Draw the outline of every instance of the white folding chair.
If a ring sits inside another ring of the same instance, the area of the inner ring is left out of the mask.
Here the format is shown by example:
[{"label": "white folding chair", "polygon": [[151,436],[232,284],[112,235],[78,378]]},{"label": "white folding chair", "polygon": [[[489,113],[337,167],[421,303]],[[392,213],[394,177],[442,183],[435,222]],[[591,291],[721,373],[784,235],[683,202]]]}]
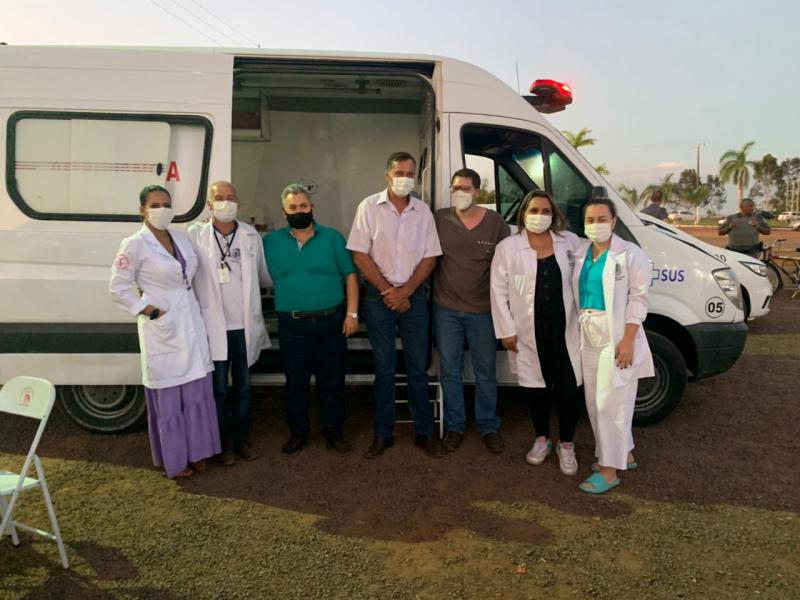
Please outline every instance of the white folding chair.
[{"label": "white folding chair", "polygon": [[[41,463],[36,451],[55,401],[55,386],[46,380],[31,377],[19,376],[8,381],[0,390],[0,413],[7,413],[37,419],[40,423],[20,473],[16,473],[0,470],[0,513],[2,517],[0,524],[0,542],[7,531],[10,535],[14,546],[19,546],[18,528],[56,541],[63,566],[68,568],[68,562],[63,542]],[[37,529],[13,520],[12,514],[20,493],[37,487],[41,488],[51,523],[52,533]],[[35,466],[37,479],[27,477],[32,461]]]}]

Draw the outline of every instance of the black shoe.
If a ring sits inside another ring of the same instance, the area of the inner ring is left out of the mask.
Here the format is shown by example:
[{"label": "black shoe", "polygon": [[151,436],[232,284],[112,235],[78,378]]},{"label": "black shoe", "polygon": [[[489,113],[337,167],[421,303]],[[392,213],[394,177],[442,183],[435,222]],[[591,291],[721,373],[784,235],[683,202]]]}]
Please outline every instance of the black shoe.
[{"label": "black shoe", "polygon": [[338,455],[349,455],[352,451],[352,445],[341,436],[332,436],[326,438],[326,447],[329,449],[333,449]]},{"label": "black shoe", "polygon": [[386,450],[394,445],[394,438],[392,437],[385,438],[379,436],[375,436],[372,443],[368,449],[363,453],[363,457],[367,459],[373,459],[382,455]]},{"label": "black shoe", "polygon": [[482,436],[483,443],[489,451],[496,454],[501,454],[504,450],[504,442],[502,438],[499,433],[495,432],[491,432]]},{"label": "black shoe", "polygon": [[218,459],[219,463],[223,466],[232,466],[236,464],[236,456],[232,448],[227,448],[219,455]]},{"label": "black shoe", "polygon": [[430,435],[428,436],[416,436],[414,441],[415,445],[424,450],[429,456],[437,458],[444,457],[445,451],[440,440],[434,435]]},{"label": "black shoe", "polygon": [[246,461],[251,461],[259,458],[260,454],[256,450],[249,442],[246,441],[239,445],[234,446],[234,450],[235,454],[241,458]]},{"label": "black shoe", "polygon": [[459,448],[463,441],[464,437],[463,432],[453,431],[448,431],[445,436],[443,441],[443,445],[444,449],[448,452],[453,452]]},{"label": "black shoe", "polygon": [[302,450],[308,443],[308,438],[303,436],[303,438],[291,436],[289,440],[282,446],[282,452],[288,455],[292,455],[296,454]]}]

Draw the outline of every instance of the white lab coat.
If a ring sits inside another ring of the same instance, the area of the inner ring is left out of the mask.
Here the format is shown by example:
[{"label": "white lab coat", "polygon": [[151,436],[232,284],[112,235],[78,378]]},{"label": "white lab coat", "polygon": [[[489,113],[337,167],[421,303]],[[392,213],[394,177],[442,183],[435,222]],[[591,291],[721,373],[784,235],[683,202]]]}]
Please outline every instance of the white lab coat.
[{"label": "white lab coat", "polygon": [[[496,338],[517,336],[518,353],[508,352],[511,371],[517,374],[519,384],[524,387],[543,388],[545,383],[539,360],[534,328],[534,301],[537,267],[537,254],[530,246],[526,232],[509,236],[497,245],[491,267],[491,308]],[[572,284],[576,248],[580,239],[572,232],[564,231],[559,234],[552,233],[554,253],[562,276],[562,293],[566,319],[565,340],[577,385],[582,385],[582,376],[580,354],[580,334]]]},{"label": "white lab coat", "polygon": [[[167,252],[147,226],[143,226],[138,232],[123,240],[111,269],[110,292],[114,301],[133,316],[138,316],[138,330],[144,386],[153,389],[169,388],[203,378],[213,370],[206,331],[194,292],[186,286],[179,262]],[[170,230],[171,237],[186,261],[186,278],[191,283],[197,269],[198,260],[190,242],[183,232]],[[139,314],[148,304],[167,312],[155,320]]]},{"label": "white lab coat", "polygon": [[[623,387],[635,379],[650,377],[654,375],[653,361],[642,323],[647,318],[648,304],[648,295],[651,273],[650,263],[643,251],[639,247],[612,234],[612,238],[603,272],[603,286],[608,331],[612,332],[612,350],[604,354],[598,367],[598,386],[602,389],[607,388],[603,382],[612,376],[611,387]],[[633,366],[619,370],[614,359],[616,345],[622,340],[627,322],[640,325],[635,340]],[[582,239],[578,244],[572,282],[576,306],[580,311],[579,278],[585,261],[591,250],[591,241]]]},{"label": "white lab coat", "polygon": [[[220,263],[219,252],[214,236],[212,222],[193,224],[187,232],[199,258],[199,268],[195,277],[194,285],[209,338],[212,360],[225,361],[228,357],[226,326],[220,285],[230,285],[234,283],[220,284],[218,271]],[[264,322],[261,299],[261,287],[272,287],[272,282],[268,273],[264,256],[262,238],[252,226],[238,220],[237,236],[241,253],[241,264],[244,311],[244,328],[247,351],[248,367],[257,361],[262,350],[272,345]]]}]

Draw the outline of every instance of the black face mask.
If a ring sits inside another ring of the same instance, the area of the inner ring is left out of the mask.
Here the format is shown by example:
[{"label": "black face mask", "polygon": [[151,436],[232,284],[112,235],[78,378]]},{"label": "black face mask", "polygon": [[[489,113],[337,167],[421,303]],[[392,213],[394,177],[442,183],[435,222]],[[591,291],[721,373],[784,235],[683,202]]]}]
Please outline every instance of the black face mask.
[{"label": "black face mask", "polygon": [[291,228],[298,229],[306,229],[313,221],[313,211],[305,213],[298,213],[286,214],[286,218]]}]

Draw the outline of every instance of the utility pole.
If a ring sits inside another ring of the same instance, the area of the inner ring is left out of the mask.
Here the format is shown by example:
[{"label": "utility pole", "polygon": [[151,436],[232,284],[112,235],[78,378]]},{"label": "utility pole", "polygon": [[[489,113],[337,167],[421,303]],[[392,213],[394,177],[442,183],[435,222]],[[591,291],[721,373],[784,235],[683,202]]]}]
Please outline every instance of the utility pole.
[{"label": "utility pole", "polygon": [[519,73],[518,65],[518,61],[515,61],[516,81],[517,87],[517,91],[518,95],[521,94],[520,84]]},{"label": "utility pole", "polygon": [[697,186],[701,185],[700,166],[700,150],[702,146],[706,146],[704,142],[699,142],[691,147],[696,150],[696,184]]}]

